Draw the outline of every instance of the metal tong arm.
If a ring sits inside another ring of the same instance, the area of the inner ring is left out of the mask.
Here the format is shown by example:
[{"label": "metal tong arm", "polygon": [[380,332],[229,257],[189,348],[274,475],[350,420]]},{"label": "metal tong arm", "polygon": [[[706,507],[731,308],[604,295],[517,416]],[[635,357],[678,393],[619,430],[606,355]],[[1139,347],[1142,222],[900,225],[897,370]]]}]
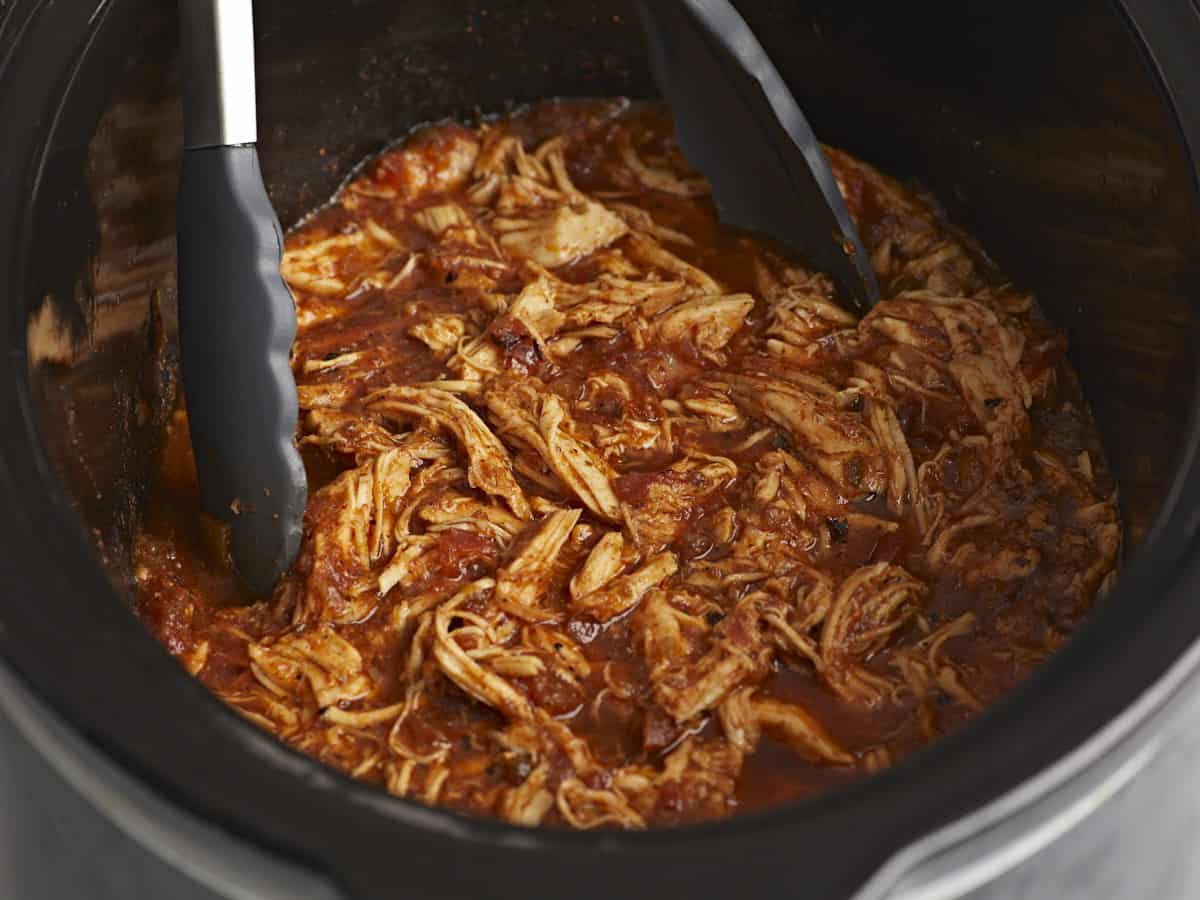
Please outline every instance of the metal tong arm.
[{"label": "metal tong arm", "polygon": [[257,141],[254,42],[251,0],[179,0],[183,91],[186,114],[184,118],[184,149],[253,144]]}]

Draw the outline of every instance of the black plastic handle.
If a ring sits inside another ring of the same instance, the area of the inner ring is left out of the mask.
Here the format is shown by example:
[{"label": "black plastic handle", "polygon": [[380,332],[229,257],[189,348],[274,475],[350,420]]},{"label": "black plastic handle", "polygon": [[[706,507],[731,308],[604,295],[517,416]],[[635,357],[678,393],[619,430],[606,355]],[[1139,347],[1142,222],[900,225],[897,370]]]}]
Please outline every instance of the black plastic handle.
[{"label": "black plastic handle", "polygon": [[298,414],[297,395],[289,361],[296,327],[294,301],[279,271],[283,235],[264,186],[254,145],[188,149],[183,155],[178,211],[179,326],[185,394],[204,510],[230,524],[233,559],[238,573],[251,589],[265,594],[293,560],[299,547],[307,489],[304,467],[294,442]]},{"label": "black plastic handle", "polygon": [[709,180],[722,221],[767,235],[799,252],[811,265],[828,274],[863,314],[879,301],[880,293],[870,262],[821,147],[792,94],[748,25],[727,0],[641,0],[638,5],[655,81],[672,109],[678,142],[688,158]]}]

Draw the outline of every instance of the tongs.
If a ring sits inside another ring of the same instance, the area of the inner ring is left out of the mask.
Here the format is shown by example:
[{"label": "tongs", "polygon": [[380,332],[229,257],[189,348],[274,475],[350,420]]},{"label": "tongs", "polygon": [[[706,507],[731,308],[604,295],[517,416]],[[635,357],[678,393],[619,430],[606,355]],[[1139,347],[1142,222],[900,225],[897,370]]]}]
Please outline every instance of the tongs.
[{"label": "tongs", "polygon": [[827,160],[803,113],[749,26],[727,0],[640,0],[639,8],[655,81],[672,110],[678,142],[686,157],[709,181],[722,222],[763,234],[798,252],[809,264],[830,275],[843,294],[863,314],[879,300],[879,287]]},{"label": "tongs", "polygon": [[255,76],[251,0],[180,0],[184,128],[184,146],[177,209],[179,329],[186,407],[204,511],[229,525],[229,547],[237,574],[254,591],[265,594],[294,560],[299,545],[307,490],[304,465],[294,443],[298,412],[297,393],[289,361],[296,325],[294,301],[280,273],[282,232],[263,183],[256,148]]}]

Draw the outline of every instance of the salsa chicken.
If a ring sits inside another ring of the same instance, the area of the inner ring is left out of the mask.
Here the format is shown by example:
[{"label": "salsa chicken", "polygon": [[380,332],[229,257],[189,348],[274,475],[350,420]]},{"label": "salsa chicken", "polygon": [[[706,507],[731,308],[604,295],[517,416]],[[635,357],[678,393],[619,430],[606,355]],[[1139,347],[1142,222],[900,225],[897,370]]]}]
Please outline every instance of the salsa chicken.
[{"label": "salsa chicken", "polygon": [[301,555],[269,599],[242,594],[214,529],[201,519],[183,409],[169,424],[158,485],[137,550],[138,613],[181,664],[240,714],[306,754],[395,795],[527,826],[640,829],[715,818],[796,799],[888,766],[965,722],[1011,689],[1060,646],[1115,576],[1121,537],[1114,483],[1065,355],[1066,338],[925,195],[830,147],[828,154],[885,296],[861,319],[842,305],[831,281],[770,240],[721,226],[704,179],[681,157],[663,106],[620,101],[551,102],[470,126],[447,123],[423,128],[373,160],[289,235],[281,271],[295,293],[299,329],[293,353],[310,490]]}]

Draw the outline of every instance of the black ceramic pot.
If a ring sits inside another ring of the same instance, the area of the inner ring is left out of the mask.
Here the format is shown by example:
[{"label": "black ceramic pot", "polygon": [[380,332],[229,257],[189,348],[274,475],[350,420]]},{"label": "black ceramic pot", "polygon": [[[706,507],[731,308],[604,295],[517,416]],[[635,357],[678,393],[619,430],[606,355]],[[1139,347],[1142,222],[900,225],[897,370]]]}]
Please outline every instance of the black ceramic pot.
[{"label": "black ceramic pot", "polygon": [[[1096,801],[1147,763],[1196,690],[1200,649],[1200,469],[1197,465],[1196,385],[1200,200],[1200,14],[1190,0],[863,4],[747,0],[740,4],[823,138],[931,188],[1065,328],[1120,482],[1127,537],[1123,579],[1066,648],[1028,684],[963,731],[881,775],[794,806],[716,824],[643,834],[574,834],[528,831],[417,806],[351,782],[278,744],[221,706],[171,660],[129,612],[129,550],[173,377],[173,204],[180,142],[173,5],[169,0],[8,0],[0,3],[0,338],[6,372],[0,383],[0,707],[4,714],[3,897],[26,898],[267,898],[652,897],[951,897],[990,879],[1093,811]],[[357,161],[418,122],[553,95],[649,94],[635,12],[624,3],[487,0],[258,0],[261,148],[270,191],[285,225],[330,194]]]}]

